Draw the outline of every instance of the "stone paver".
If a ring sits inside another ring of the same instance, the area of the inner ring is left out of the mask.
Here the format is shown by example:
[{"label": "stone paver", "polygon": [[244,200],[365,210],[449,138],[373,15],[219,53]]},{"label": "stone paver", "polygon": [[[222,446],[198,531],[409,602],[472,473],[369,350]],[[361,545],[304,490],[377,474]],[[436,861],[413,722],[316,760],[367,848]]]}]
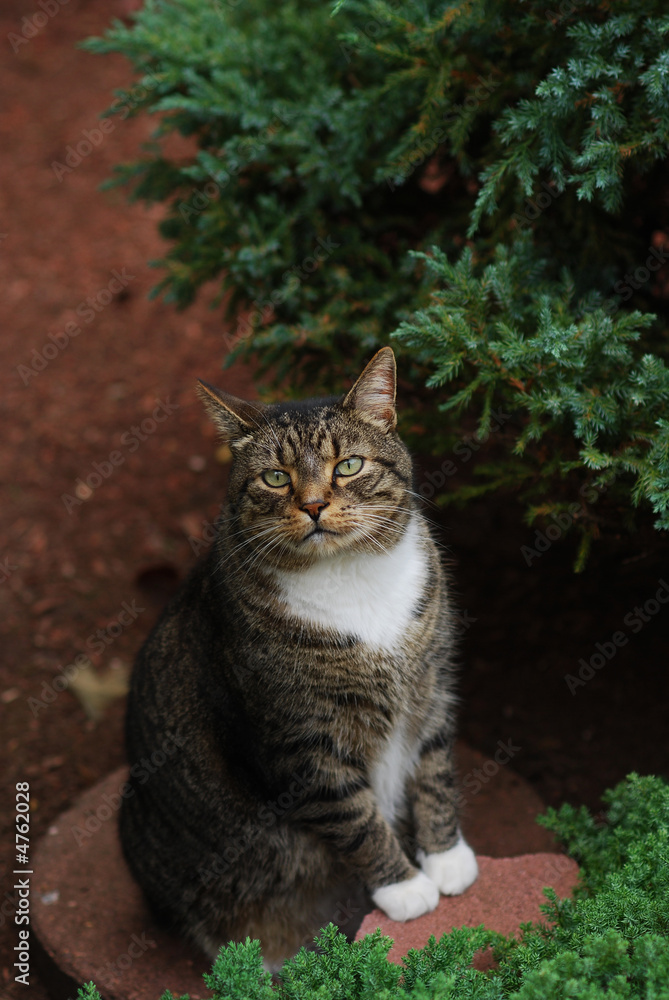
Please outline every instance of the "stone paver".
[{"label": "stone paver", "polygon": [[[156,927],[123,859],[117,833],[119,793],[127,774],[122,768],[88,791],[73,808],[60,816],[37,848],[32,879],[32,928],[40,944],[42,972],[55,1000],[75,997],[79,983],[95,980],[105,1000],[158,1000],[165,989],[200,1000],[209,996],[200,975],[210,967],[201,953]],[[538,858],[481,858],[481,880],[456,901],[443,899],[435,913],[405,925],[391,924],[384,915],[369,914],[362,928],[381,926],[398,939],[392,957],[398,958],[417,942],[454,925],[487,922],[493,929],[513,931],[521,920],[539,918],[540,884],[562,885],[567,892],[575,880],[575,865],[558,855],[541,854]],[[459,746],[459,773],[472,776],[465,791],[462,828],[477,854],[524,854],[552,850],[552,837],[534,823],[534,816],[542,810],[542,803],[525,781],[505,767],[495,768],[479,753]],[[480,782],[474,775],[476,769],[489,780]]]}]

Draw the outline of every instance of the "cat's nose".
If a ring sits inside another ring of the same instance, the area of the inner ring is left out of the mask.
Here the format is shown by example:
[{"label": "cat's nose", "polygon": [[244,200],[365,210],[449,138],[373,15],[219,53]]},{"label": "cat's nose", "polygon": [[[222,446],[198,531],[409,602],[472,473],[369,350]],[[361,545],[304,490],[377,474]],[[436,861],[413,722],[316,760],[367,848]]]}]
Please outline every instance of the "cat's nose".
[{"label": "cat's nose", "polygon": [[304,511],[315,521],[317,521],[322,510],[329,505],[329,504],[321,500],[308,502],[302,505],[300,509]]}]

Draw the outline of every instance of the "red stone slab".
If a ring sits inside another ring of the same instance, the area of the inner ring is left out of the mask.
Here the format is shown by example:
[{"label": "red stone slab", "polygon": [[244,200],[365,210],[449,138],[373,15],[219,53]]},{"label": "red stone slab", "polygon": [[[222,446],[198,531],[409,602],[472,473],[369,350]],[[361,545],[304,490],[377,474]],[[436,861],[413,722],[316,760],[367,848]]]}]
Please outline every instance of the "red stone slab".
[{"label": "red stone slab", "polygon": [[79,984],[94,980],[105,1000],[158,1000],[167,988],[177,996],[188,992],[193,1000],[202,1000],[211,996],[200,977],[211,965],[199,951],[157,928],[122,856],[117,827],[118,811],[113,808],[128,774],[123,768],[84,794],[75,807],[61,815],[40,844],[35,857],[32,890],[32,927],[44,950],[42,974],[52,995],[60,999],[74,998]]},{"label": "red stone slab", "polygon": [[[511,857],[523,854],[559,851],[558,846],[552,834],[536,823],[536,817],[545,811],[545,804],[524,779],[507,765],[498,764],[494,757],[488,758],[478,751],[458,742],[456,746],[456,759],[460,788],[460,812],[463,834],[476,853],[492,857]],[[504,759],[504,753],[499,753],[500,759]]]},{"label": "red stone slab", "polygon": [[[167,988],[177,995],[188,992],[193,1000],[210,996],[200,977],[211,965],[198,951],[156,927],[122,857],[117,830],[119,791],[127,775],[123,768],[87,792],[72,809],[61,815],[41,842],[35,857],[31,898],[33,930],[41,946],[43,973],[55,1000],[74,998],[79,983],[95,980],[105,1000],[157,1000]],[[506,767],[495,768],[484,756],[461,746],[457,749],[461,776],[471,775],[463,811],[463,826],[466,837],[478,853],[522,853],[551,848],[553,838],[533,822],[543,804],[526,783]],[[506,886],[502,881],[498,890],[486,880],[487,891],[498,892],[496,913],[507,909]],[[506,926],[516,928],[518,923],[516,910],[511,908]],[[487,778],[476,791],[475,769]],[[407,928],[423,924],[418,921],[408,925],[396,925],[401,935]],[[479,923],[485,918],[476,913],[469,922]]]},{"label": "red stone slab", "polygon": [[546,901],[542,889],[547,886],[554,888],[560,897],[570,896],[578,878],[578,866],[573,860],[563,855],[542,853],[510,858],[493,858],[478,856],[479,876],[476,882],[459,897],[441,897],[439,905],[433,912],[406,923],[395,922],[378,909],[366,915],[356,936],[356,940],[378,928],[395,940],[388,959],[399,963],[411,948],[423,948],[432,934],[438,939],[445,933],[464,925],[474,927],[483,923],[489,929],[505,934],[515,933],[522,922],[547,920],[538,907]]}]

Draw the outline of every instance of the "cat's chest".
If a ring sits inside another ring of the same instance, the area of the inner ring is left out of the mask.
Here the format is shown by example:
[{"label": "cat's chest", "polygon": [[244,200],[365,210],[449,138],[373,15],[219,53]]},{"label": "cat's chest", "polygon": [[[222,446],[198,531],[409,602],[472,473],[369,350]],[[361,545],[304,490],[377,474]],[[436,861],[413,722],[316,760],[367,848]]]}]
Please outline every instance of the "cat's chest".
[{"label": "cat's chest", "polygon": [[392,651],[397,649],[412,622],[425,590],[428,574],[428,555],[420,537],[418,525],[412,520],[398,544],[388,552],[373,554],[348,554],[325,560],[303,571],[278,570],[275,575],[281,597],[292,614],[311,625],[353,636],[371,647]]}]

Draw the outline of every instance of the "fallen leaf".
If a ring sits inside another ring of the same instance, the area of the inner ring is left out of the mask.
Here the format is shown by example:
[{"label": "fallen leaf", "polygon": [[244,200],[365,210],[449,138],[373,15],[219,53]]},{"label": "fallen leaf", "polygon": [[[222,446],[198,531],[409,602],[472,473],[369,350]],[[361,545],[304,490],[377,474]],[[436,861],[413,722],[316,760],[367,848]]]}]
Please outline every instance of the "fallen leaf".
[{"label": "fallen leaf", "polygon": [[101,718],[110,703],[126,694],[129,688],[130,668],[125,665],[112,669],[108,669],[103,673],[98,673],[90,662],[83,666],[72,679],[67,687],[76,695],[89,719],[97,721]]}]

